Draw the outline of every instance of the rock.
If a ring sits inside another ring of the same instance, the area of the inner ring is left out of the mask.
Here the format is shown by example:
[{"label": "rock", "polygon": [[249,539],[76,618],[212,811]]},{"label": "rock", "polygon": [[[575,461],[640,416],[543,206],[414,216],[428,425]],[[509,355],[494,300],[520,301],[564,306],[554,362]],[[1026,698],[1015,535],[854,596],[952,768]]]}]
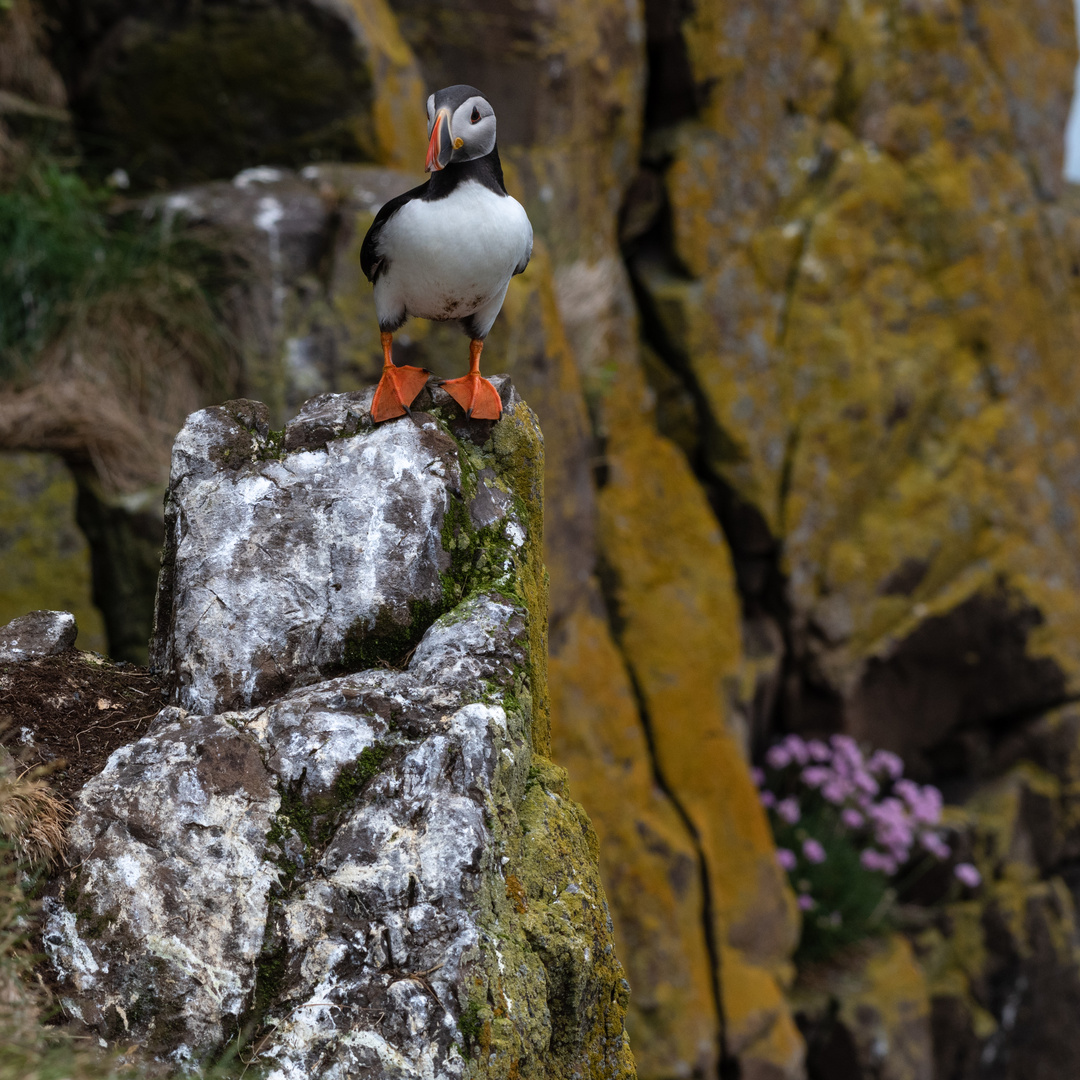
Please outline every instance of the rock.
[{"label": "rock", "polygon": [[784,993],[799,927],[794,902],[775,857],[773,840],[754,784],[734,706],[741,659],[740,617],[730,557],[713,514],[678,449],[642,420],[643,381],[626,370],[605,403],[611,434],[607,447],[609,475],[599,494],[599,543],[605,555],[606,589],[618,640],[632,675],[651,740],[656,772],[692,832],[702,868],[711,955],[725,1050],[745,1068],[769,1076],[800,1077],[804,1050]]},{"label": "rock", "polygon": [[1077,827],[1076,781],[1080,750],[1080,715],[1071,705],[1035,721],[1001,748],[1000,764],[1012,762],[1003,776],[980,786],[963,806],[947,811],[955,862],[974,862],[983,878],[980,888],[964,890],[946,867],[926,877],[918,899],[938,906],[917,919],[909,929],[927,976],[931,995],[935,1074],[970,1080],[992,1075],[1012,1080],[1068,1076],[1080,1069],[1080,1040],[1070,1019],[1080,1000],[1080,954],[1075,911],[1080,890],[1080,831]]},{"label": "rock", "polygon": [[891,1080],[930,1080],[949,1073],[936,1073],[931,1035],[931,1008],[926,979],[906,939],[898,935],[855,948],[833,962],[802,974],[794,992],[801,1027],[806,1037],[810,1075],[835,1080],[862,1080],[863,1076]]},{"label": "rock", "polygon": [[[310,402],[283,432],[271,432],[262,404],[243,400],[193,415],[176,442],[155,649],[166,660],[178,706],[164,708],[145,737],[117,751],[81,792],[71,833],[73,871],[49,897],[45,940],[69,1013],[99,1035],[196,1070],[239,1037],[278,1080],[355,1075],[632,1078],[636,1073],[622,1024],[628,997],[597,866],[598,840],[583,812],[568,796],[565,775],[548,760],[545,609],[540,555],[542,442],[534,418],[506,380],[501,422],[467,422],[440,390],[426,400],[433,410],[372,429],[365,395],[328,395]],[[355,621],[375,597],[415,640],[377,668],[374,654],[349,655],[331,584],[339,572]],[[266,540],[262,528],[314,527],[318,534]],[[262,680],[258,656],[268,648],[275,661],[274,680]],[[333,500],[352,503],[356,514],[334,523]],[[204,615],[211,591],[232,615]],[[292,590],[322,573],[322,590]]]},{"label": "rock", "polygon": [[73,646],[78,632],[75,617],[68,612],[38,610],[19,617],[0,628],[0,662],[16,662],[39,659],[59,654]]},{"label": "rock", "polygon": [[1041,882],[1001,878],[972,900],[952,904],[945,919],[934,929],[924,932],[917,941],[928,976],[932,997],[935,1074],[973,1080],[990,1074],[1012,1080],[1045,1080],[1073,1074],[1080,1065],[1080,1047],[1070,1018],[1080,1002],[1080,965],[1075,944],[1077,932],[1074,901],[1060,877]]},{"label": "rock", "polygon": [[308,0],[283,7],[230,2],[169,12],[132,0],[122,3],[92,3],[58,11],[58,36],[66,47],[53,49],[72,94],[71,106],[90,157],[103,175],[120,166],[138,187],[149,187],[227,177],[248,166],[266,163],[296,167],[325,157],[403,165],[423,157],[424,90],[414,60],[384,0]]},{"label": "rock", "polygon": [[0,453],[0,625],[33,609],[53,609],[73,612],[79,627],[81,648],[104,653],[106,644],[101,614],[92,604],[91,552],[76,522],[77,488],[61,459],[48,453]]},{"label": "rock", "polygon": [[618,955],[623,959],[632,991],[627,1023],[639,1076],[716,1076],[718,1071],[720,1022],[714,988],[715,973],[702,917],[705,904],[700,876],[701,849],[670,793],[657,784],[645,733],[638,719],[638,704],[629,672],[611,636],[598,586],[593,581],[588,590],[589,606],[560,621],[552,635],[551,674],[554,758],[567,767],[574,787],[591,803],[589,814],[600,838],[600,866],[612,912]]},{"label": "rock", "polygon": [[631,265],[659,351],[684,380],[702,417],[697,462],[757,512],[776,541],[785,594],[789,663],[800,684],[787,690],[786,723],[802,730],[847,730],[860,739],[902,752],[912,771],[974,774],[987,747],[970,734],[1048,708],[1080,686],[1078,563],[1069,536],[1080,507],[1073,419],[1050,402],[1072,400],[1076,392],[1073,258],[1072,203],[1060,202],[1060,131],[1065,122],[1076,50],[1071,34],[1051,29],[1072,16],[1066,4],[1036,15],[1005,1],[977,14],[954,4],[910,4],[894,23],[843,5],[764,5],[750,18],[735,4],[702,7],[683,21],[687,69],[700,103],[697,117],[664,135],[672,240],[641,245]]},{"label": "rock", "polygon": [[109,654],[114,660],[146,665],[160,559],[162,528],[162,490],[156,486],[121,495],[109,490],[88,470],[80,470],[75,475],[77,492],[76,519],[90,546],[92,596],[104,622]]},{"label": "rock", "polygon": [[263,166],[243,170],[233,178],[185,188],[147,201],[147,211],[158,215],[166,231],[186,229],[223,248],[229,256],[240,261],[245,269],[228,283],[225,309],[242,358],[242,383],[269,406],[276,424],[314,393],[341,388],[336,382],[337,328],[326,316],[325,288],[318,271],[334,245],[333,207],[317,188],[289,169]]},{"label": "rock", "polygon": [[[504,579],[526,538],[521,522],[507,516],[512,496],[495,486],[490,469],[477,472],[437,420],[421,412],[399,424],[372,426],[367,395],[329,395],[310,404],[279,434],[268,430],[265,408],[243,401],[193,414],[176,439],[166,513],[166,543],[152,650],[152,664],[167,675],[172,699],[187,709],[207,713],[258,703],[300,682],[311,682],[331,672],[396,662],[416,644],[424,626],[459,599],[477,574],[494,583]],[[487,546],[470,551],[483,529]],[[519,398],[507,397],[507,411],[520,408]]]},{"label": "rock", "polygon": [[67,1012],[107,1034],[129,1033],[135,1038],[160,1031],[159,1039],[177,1039],[168,1049],[185,1059],[222,1041],[222,1016],[239,1016],[253,982],[255,964],[263,939],[269,891],[279,876],[275,865],[263,859],[269,829],[281,802],[254,742],[219,717],[195,717],[169,709],[159,716],[150,735],[113,753],[103,771],[79,792],[79,814],[69,834],[76,863],[85,860],[69,887],[70,909],[54,904],[48,923],[47,943],[65,985]]}]

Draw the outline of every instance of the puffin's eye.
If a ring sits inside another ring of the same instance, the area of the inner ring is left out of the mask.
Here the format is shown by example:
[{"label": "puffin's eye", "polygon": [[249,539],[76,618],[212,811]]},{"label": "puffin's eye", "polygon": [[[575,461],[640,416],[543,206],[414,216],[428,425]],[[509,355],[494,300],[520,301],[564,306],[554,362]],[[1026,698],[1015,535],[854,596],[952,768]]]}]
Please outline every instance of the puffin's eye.
[{"label": "puffin's eye", "polygon": [[476,124],[480,121],[481,117],[478,107],[474,106],[470,119],[472,124]]}]

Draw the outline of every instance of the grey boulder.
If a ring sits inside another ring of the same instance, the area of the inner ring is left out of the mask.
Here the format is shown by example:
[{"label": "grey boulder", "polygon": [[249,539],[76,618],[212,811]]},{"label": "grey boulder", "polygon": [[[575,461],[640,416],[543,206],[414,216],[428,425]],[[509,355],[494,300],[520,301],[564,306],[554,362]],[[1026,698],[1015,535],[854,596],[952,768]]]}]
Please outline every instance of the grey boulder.
[{"label": "grey boulder", "polygon": [[0,628],[0,662],[17,662],[44,658],[62,653],[73,646],[77,636],[77,627],[74,615],[61,611],[38,610],[19,617]]},{"label": "grey boulder", "polygon": [[541,559],[543,446],[535,417],[502,380],[503,420],[471,423],[434,387],[411,417],[373,429],[362,394],[314,398],[284,431],[271,433],[258,403],[237,402],[192,416],[175,444],[154,650],[175,697],[142,739],[117,751],[79,794],[68,872],[47,897],[44,939],[67,1015],[97,1035],[198,1074],[237,1047],[272,1080],[430,1080],[482,1076],[543,1080],[630,1078],[636,1075],[623,1023],[629,996],[598,871],[596,834],[547,754],[545,577]]},{"label": "grey boulder", "polygon": [[[150,663],[166,674],[174,703],[203,714],[245,706],[343,669],[395,661],[418,641],[418,630],[453,603],[454,540],[444,534],[455,516],[483,517],[489,525],[504,517],[509,497],[486,477],[465,476],[459,445],[431,415],[419,412],[396,423],[373,427],[368,414],[369,395],[325,395],[312,401],[283,432],[270,433],[264,407],[240,401],[192,414],[175,441],[166,511],[166,539]],[[504,544],[521,540],[521,525],[507,520]]]}]

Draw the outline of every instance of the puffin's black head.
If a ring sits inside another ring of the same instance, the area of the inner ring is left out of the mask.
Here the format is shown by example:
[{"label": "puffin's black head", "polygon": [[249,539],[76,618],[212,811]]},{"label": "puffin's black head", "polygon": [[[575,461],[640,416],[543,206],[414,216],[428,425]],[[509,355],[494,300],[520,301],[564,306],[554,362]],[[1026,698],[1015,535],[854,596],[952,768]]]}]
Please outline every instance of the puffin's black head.
[{"label": "puffin's black head", "polygon": [[480,91],[468,85],[454,85],[432,94],[427,100],[429,143],[425,168],[427,172],[440,171],[452,162],[462,162],[485,156],[495,148],[496,120],[492,106]]}]

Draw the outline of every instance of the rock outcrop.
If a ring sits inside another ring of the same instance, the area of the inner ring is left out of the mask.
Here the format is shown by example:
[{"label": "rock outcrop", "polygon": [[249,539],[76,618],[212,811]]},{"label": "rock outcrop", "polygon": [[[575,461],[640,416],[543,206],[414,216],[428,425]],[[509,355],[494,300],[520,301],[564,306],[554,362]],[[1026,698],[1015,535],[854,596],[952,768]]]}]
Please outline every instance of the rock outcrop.
[{"label": "rock outcrop", "polygon": [[39,610],[23,615],[0,627],[0,662],[10,663],[43,658],[56,655],[68,649],[74,644],[78,631],[74,616],[69,612]]},{"label": "rock outcrop", "polygon": [[163,179],[206,180],[230,175],[256,159],[289,166],[325,157],[404,165],[423,153],[423,132],[409,122],[427,97],[416,64],[384,0],[302,0],[296,4],[252,6],[231,2],[169,10],[133,1],[56,6],[54,30],[60,40],[55,53],[79,127],[94,134],[95,157],[118,155],[134,182],[153,187]]},{"label": "rock outcrop", "polygon": [[468,423],[440,390],[400,422],[372,428],[368,395],[328,395],[309,403],[282,432],[268,429],[265,407],[245,400],[192,415],[175,443],[154,648],[172,699],[143,738],[117,751],[80,793],[70,836],[72,870],[49,901],[45,943],[60,980],[65,1010],[106,1039],[134,1041],[148,1053],[195,1069],[239,1038],[276,1079],[363,1076],[635,1077],[623,1021],[628,996],[598,870],[596,834],[568,793],[565,774],[547,759],[545,582],[541,557],[543,444],[535,418],[504,379],[502,421]]},{"label": "rock outcrop", "polygon": [[868,942],[835,961],[807,974],[795,988],[794,995],[801,1027],[807,1039],[808,1067],[811,1076],[841,1080],[855,1080],[864,1076],[892,1080],[934,1080],[935,1076],[949,1077],[949,1072],[936,1073],[932,1038],[930,993],[927,979],[906,938],[897,935],[878,941]]},{"label": "rock outcrop", "polygon": [[[631,262],[657,347],[679,371],[703,421],[695,451],[703,464],[781,544],[793,679],[785,712],[789,726],[845,728],[862,740],[899,751],[922,774],[977,769],[965,734],[1052,706],[1079,686],[1077,563],[1072,540],[1079,498],[1073,418],[1060,403],[1076,399],[1076,301],[1072,211],[1061,202],[1060,153],[1076,55],[1070,5],[996,5],[889,3],[859,7],[763,7],[749,20],[735,4],[698,12],[683,24],[689,78],[701,102],[696,118],[674,131],[663,175],[671,216],[671,245],[643,244]],[[780,66],[736,60],[769,54]]]}]

